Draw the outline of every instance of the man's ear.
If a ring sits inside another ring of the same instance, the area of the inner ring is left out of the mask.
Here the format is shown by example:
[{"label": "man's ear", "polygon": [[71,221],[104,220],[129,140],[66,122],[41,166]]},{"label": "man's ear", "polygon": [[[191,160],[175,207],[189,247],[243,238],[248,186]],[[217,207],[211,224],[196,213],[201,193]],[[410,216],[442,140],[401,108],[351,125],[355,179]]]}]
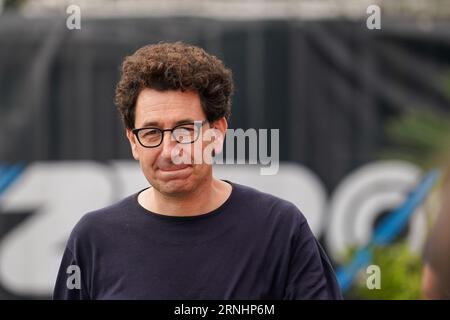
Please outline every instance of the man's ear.
[{"label": "man's ear", "polygon": [[214,148],[215,154],[218,154],[222,152],[223,146],[224,141],[228,125],[227,121],[225,117],[222,117],[222,118],[216,121],[212,124],[212,126],[218,134],[218,135],[214,140],[214,144],[215,144]]},{"label": "man's ear", "polygon": [[214,122],[213,126],[218,129],[225,135],[227,128],[228,130],[228,125],[227,121],[225,117],[223,117],[218,120]]},{"label": "man's ear", "polygon": [[134,158],[134,159],[139,161],[139,155],[137,151],[138,146],[137,145],[138,141],[137,141],[135,136],[131,130],[127,128],[126,130],[126,134],[128,139],[130,143],[132,154]]}]

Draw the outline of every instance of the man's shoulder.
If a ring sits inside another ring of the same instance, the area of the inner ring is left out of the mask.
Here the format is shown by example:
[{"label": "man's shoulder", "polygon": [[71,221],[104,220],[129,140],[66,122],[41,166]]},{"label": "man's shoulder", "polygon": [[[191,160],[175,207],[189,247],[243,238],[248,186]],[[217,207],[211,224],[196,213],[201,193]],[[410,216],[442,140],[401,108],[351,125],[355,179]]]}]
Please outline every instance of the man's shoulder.
[{"label": "man's shoulder", "polygon": [[291,202],[287,200],[270,193],[262,191],[250,186],[236,183],[233,183],[233,185],[236,189],[236,191],[241,199],[245,199],[249,205],[265,206],[269,205],[276,206],[288,209],[298,210],[298,208]]},{"label": "man's shoulder", "polygon": [[93,235],[101,235],[103,231],[107,230],[116,225],[121,225],[123,222],[133,209],[133,201],[135,201],[136,193],[117,202],[105,207],[85,213],[76,224],[73,229],[71,234],[70,239],[77,238],[83,238],[88,239]]},{"label": "man's shoulder", "polygon": [[236,188],[237,198],[236,196],[238,202],[247,209],[258,214],[259,216],[264,215],[274,218],[279,218],[293,220],[302,223],[305,219],[304,215],[296,205],[289,201],[267,192],[262,191],[250,186],[234,183],[232,185]]},{"label": "man's shoulder", "polygon": [[111,220],[117,218],[119,218],[128,212],[132,211],[135,206],[136,194],[133,194],[114,203],[105,207],[101,208],[85,213],[81,219],[80,222],[84,223],[89,222],[100,222],[104,220]]}]

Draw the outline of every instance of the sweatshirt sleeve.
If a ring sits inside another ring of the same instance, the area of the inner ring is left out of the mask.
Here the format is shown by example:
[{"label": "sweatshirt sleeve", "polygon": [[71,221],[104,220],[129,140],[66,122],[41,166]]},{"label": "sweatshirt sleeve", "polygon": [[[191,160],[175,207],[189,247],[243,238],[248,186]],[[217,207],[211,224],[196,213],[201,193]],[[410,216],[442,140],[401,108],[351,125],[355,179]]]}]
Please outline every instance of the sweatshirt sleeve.
[{"label": "sweatshirt sleeve", "polygon": [[343,298],[332,267],[325,253],[311,231],[305,218],[302,222],[295,238],[291,253],[287,286],[286,286],[284,300],[315,299],[340,300]]},{"label": "sweatshirt sleeve", "polygon": [[70,249],[67,246],[64,252],[54,288],[53,295],[53,300],[90,300],[90,298],[83,280],[83,271]]}]

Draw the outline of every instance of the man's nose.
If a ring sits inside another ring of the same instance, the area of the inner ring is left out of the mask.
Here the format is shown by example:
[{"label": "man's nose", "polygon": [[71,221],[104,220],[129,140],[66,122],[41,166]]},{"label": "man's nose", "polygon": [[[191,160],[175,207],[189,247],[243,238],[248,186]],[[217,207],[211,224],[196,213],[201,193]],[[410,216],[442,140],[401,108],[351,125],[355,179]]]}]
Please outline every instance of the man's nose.
[{"label": "man's nose", "polygon": [[161,155],[165,158],[171,158],[172,156],[172,150],[176,147],[177,143],[173,137],[170,131],[165,131],[163,134],[163,138]]}]

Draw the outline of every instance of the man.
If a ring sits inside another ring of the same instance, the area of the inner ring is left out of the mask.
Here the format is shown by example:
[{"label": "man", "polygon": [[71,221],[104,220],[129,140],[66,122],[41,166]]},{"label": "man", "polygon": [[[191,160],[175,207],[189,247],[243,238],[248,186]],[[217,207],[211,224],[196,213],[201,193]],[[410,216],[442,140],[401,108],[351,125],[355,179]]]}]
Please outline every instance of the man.
[{"label": "man", "polygon": [[450,299],[450,200],[449,196],[450,192],[450,167],[441,192],[442,203],[438,217],[434,224],[428,237],[424,254],[424,260],[422,274],[422,294],[425,299]]},{"label": "man", "polygon": [[[116,103],[123,119],[133,155],[151,186],[111,206],[86,214],[75,227],[68,241],[54,290],[54,299],[340,299],[341,295],[328,259],[313,235],[303,215],[293,204],[273,196],[233,182],[215,179],[212,174],[211,157],[221,151],[230,111],[233,85],[231,73],[220,60],[199,48],[177,42],[145,46],[125,59],[122,68],[122,76],[116,88]],[[195,161],[195,151],[200,149],[203,161]]]}]

